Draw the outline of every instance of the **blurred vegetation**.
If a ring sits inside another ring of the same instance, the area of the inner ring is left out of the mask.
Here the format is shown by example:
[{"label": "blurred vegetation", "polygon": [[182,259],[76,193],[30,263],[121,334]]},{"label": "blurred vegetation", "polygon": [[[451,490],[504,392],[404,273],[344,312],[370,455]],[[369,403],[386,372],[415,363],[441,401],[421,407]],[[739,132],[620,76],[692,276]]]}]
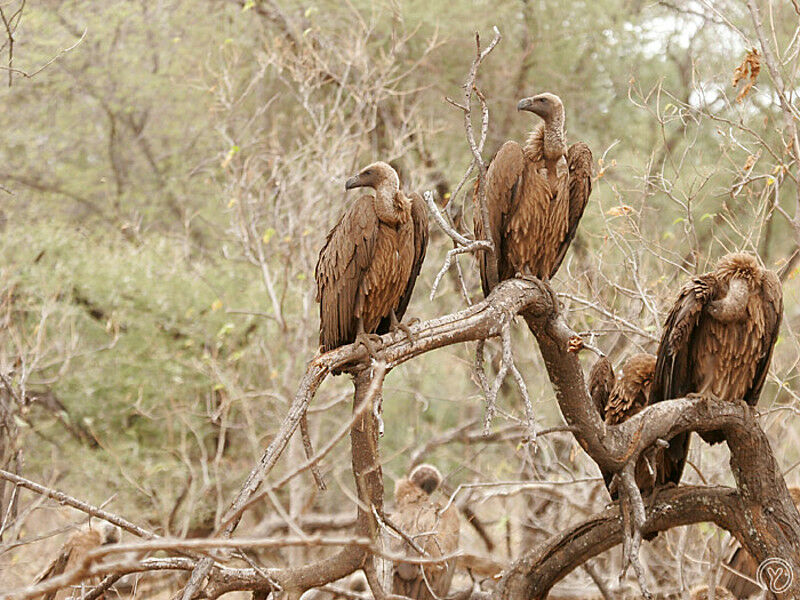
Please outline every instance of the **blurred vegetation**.
[{"label": "blurred vegetation", "polygon": [[[680,283],[732,248],[759,252],[768,266],[783,269],[796,247],[792,226],[774,210],[774,201],[793,213],[797,189],[782,166],[798,172],[782,148],[783,116],[765,72],[740,104],[729,79],[750,48],[734,27],[754,38],[746,8],[738,2],[703,3],[618,0],[559,2],[552,0],[409,2],[129,1],[49,0],[26,5],[15,36],[14,68],[30,73],[58,57],[32,78],[12,74],[12,86],[0,88],[0,201],[4,336],[0,366],[27,399],[17,419],[24,474],[97,504],[113,496],[112,510],[174,534],[207,531],[279,425],[298,379],[318,346],[312,271],[324,236],[347,203],[342,182],[360,166],[379,158],[396,164],[408,189],[438,189],[441,201],[463,202],[470,223],[470,200],[451,196],[470,159],[461,116],[443,97],[459,100],[478,32],[487,44],[495,24],[504,36],[477,78],[491,110],[486,159],[507,139],[523,140],[534,121],[514,109],[518,98],[545,90],[560,94],[566,106],[569,141],[585,140],[594,151],[598,180],[572,251],[556,280],[574,324],[619,361],[632,347],[654,350],[661,320]],[[398,368],[386,381],[383,449],[387,486],[406,469],[408,453],[438,433],[484,414],[479,389],[471,379],[473,348],[452,347]],[[484,445],[439,447],[433,457],[454,486],[462,481],[597,476],[595,466],[566,437],[541,439],[531,472],[524,449]],[[786,285],[786,322],[762,405],[782,464],[789,469],[798,459],[797,431],[784,417],[797,412],[797,286],[792,271]],[[464,307],[455,279],[446,279],[433,302],[427,296],[450,241],[435,232],[408,316],[427,318]],[[515,347],[542,429],[562,422],[528,331],[515,332]],[[320,440],[349,414],[349,382],[342,377],[324,384],[311,415],[312,437]],[[305,482],[280,497],[291,505],[334,510],[343,499],[339,486],[320,496]],[[797,16],[788,3],[774,3],[772,16],[778,48],[788,48]],[[330,479],[349,487],[346,443],[322,469]],[[525,414],[512,387],[501,397],[498,427]],[[479,298],[476,268],[469,257],[461,261],[472,300]],[[608,317],[609,312],[638,325],[637,332]],[[293,445],[287,464],[303,449]]]}]

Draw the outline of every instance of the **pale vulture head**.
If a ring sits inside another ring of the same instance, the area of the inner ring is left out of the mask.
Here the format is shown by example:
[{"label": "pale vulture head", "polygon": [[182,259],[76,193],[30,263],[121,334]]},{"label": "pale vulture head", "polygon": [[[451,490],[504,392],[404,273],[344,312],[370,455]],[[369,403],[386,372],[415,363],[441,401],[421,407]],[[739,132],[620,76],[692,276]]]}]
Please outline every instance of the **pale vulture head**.
[{"label": "pale vulture head", "polygon": [[431,464],[424,463],[417,466],[409,475],[410,481],[429,495],[433,493],[438,488],[442,481],[442,476],[439,470]]},{"label": "pale vulture head", "polygon": [[397,172],[389,164],[380,161],[371,164],[364,168],[356,175],[348,179],[345,186],[347,190],[359,187],[370,187],[376,190],[383,189],[399,190],[399,178]]},{"label": "pale vulture head", "polygon": [[550,93],[543,93],[520,100],[516,108],[520,111],[527,111],[532,112],[540,117],[547,123],[555,120],[558,121],[563,119],[564,110],[562,102],[560,98],[554,94]]}]

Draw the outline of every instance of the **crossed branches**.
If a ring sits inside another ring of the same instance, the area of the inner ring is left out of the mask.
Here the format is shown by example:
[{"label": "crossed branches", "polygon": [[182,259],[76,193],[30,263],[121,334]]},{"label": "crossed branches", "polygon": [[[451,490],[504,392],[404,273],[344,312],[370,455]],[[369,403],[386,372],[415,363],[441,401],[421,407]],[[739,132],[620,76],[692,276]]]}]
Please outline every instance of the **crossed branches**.
[{"label": "crossed branches", "polygon": [[[218,554],[145,559],[137,563],[96,569],[87,564],[84,573],[106,573],[111,567],[125,571],[173,569],[198,571],[207,563],[210,567],[198,580],[197,597],[215,598],[231,590],[287,591],[291,598],[345,576],[358,569],[375,570],[371,563],[378,551],[377,537],[381,526],[383,487],[379,461],[377,422],[370,407],[378,400],[384,377],[393,367],[440,347],[499,336],[516,315],[522,315],[535,335],[563,415],[582,447],[601,467],[621,473],[635,464],[640,453],[660,439],[668,439],[683,431],[725,430],[731,450],[731,465],[739,491],[680,487],[662,494],[648,512],[636,517],[638,535],[707,519],[731,531],[757,560],[779,555],[800,573],[800,519],[754,412],[747,404],[700,399],[678,399],[652,405],[619,426],[604,426],[590,403],[577,357],[568,350],[571,332],[564,322],[549,286],[539,281],[515,279],[501,283],[485,301],[458,312],[412,326],[413,340],[400,333],[385,334],[375,365],[371,365],[363,347],[349,344],[312,360],[279,433],[245,483],[230,508],[219,536],[197,544],[208,548],[252,546],[253,540],[229,540],[243,511],[280,456],[320,384],[331,369],[347,367],[354,376],[354,420],[351,429],[354,474],[360,505],[352,538],[318,538],[321,542],[345,545],[337,554],[304,567],[281,569],[236,569],[224,566]],[[502,598],[543,598],[550,586],[588,557],[575,535],[561,534],[547,544],[556,551],[530,550],[503,575],[498,592]],[[604,545],[594,548],[598,552],[624,539],[617,507],[595,518],[598,524],[582,529],[582,536],[604,535]],[[43,587],[11,591],[6,598],[23,599],[42,592]],[[156,540],[159,549],[188,550],[186,544]],[[387,597],[374,577],[368,577],[376,597]],[[798,593],[796,582],[785,597]]]}]

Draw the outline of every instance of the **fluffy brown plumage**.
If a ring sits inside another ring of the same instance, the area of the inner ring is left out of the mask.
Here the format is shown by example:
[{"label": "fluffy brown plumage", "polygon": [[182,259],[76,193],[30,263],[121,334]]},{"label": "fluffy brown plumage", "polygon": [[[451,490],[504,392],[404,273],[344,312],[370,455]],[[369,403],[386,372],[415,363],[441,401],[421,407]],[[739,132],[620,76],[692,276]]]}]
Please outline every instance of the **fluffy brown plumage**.
[{"label": "fluffy brown plumage", "polygon": [[[453,554],[457,551],[459,542],[459,520],[456,507],[452,505],[445,510],[443,503],[431,497],[441,482],[441,475],[433,465],[423,464],[415,468],[408,477],[398,481],[395,488],[395,512],[392,517],[395,524],[432,558]],[[430,600],[447,595],[454,574],[456,559],[452,558],[439,563],[430,563],[423,566],[402,562],[393,563],[392,593],[419,600]],[[392,540],[392,551],[410,556],[418,556],[417,552],[403,539]]]},{"label": "fluffy brown plumage", "polygon": [[[709,587],[705,585],[693,589],[690,593],[691,600],[709,600]],[[718,585],[715,589],[715,600],[736,600],[736,597],[728,590]]]},{"label": "fluffy brown plumage", "polygon": [[[512,141],[506,142],[497,153],[489,167],[486,180],[486,197],[490,230],[487,237],[494,242],[498,280],[502,281],[518,274],[530,274],[543,279],[552,277],[558,269],[573,238],[591,192],[592,155],[587,145],[580,142],[567,148],[565,140],[563,103],[555,94],[546,93],[520,100],[517,109],[533,112],[545,121],[534,129],[524,146]],[[492,257],[487,253],[480,253],[479,262],[483,292],[487,296],[494,284],[489,261]],[[474,212],[474,230],[477,239],[487,239],[476,194]]]},{"label": "fluffy brown plumage", "polygon": [[[58,553],[48,566],[36,579],[37,583],[47,580],[75,569],[80,565],[88,552],[103,545],[120,542],[120,532],[119,528],[105,521],[87,524],[71,534]],[[51,592],[42,596],[42,600],[62,600],[71,596],[72,588],[65,588],[55,592]],[[98,582],[84,580],[84,586]]]},{"label": "fluffy brown plumage", "polygon": [[[683,287],[666,320],[659,348],[651,401],[655,402],[692,395],[712,396],[729,401],[745,400],[751,407],[757,403],[768,371],[773,348],[778,336],[783,306],[781,284],[776,274],[759,266],[756,256],[739,253],[726,255],[719,261],[715,270],[695,278]],[[680,479],[688,450],[688,434],[681,434],[670,440],[669,454],[672,466],[669,480],[677,484]],[[708,443],[717,443],[725,439],[721,431],[699,433]]]},{"label": "fluffy brown plumage", "polygon": [[[614,425],[622,423],[642,410],[648,403],[657,358],[651,354],[639,353],[631,356],[626,360],[620,373],[616,377],[610,362],[603,356],[593,366],[590,376],[590,394],[606,423]],[[663,450],[651,448],[642,454],[636,466],[635,473],[636,483],[642,493],[650,493],[655,486],[663,482],[660,476]],[[616,489],[612,486],[613,474],[601,470],[604,480],[612,499],[617,499],[618,495]]]},{"label": "fluffy brown plumage", "polygon": [[320,346],[326,351],[354,341],[359,333],[385,333],[389,331],[393,311],[398,322],[404,315],[425,255],[428,237],[427,214],[423,199],[417,193],[408,197],[400,190],[398,174],[386,163],[378,162],[368,166],[347,181],[346,188],[372,187],[376,196],[363,195],[356,200],[331,230],[321,251],[316,268],[317,300],[320,304]]},{"label": "fluffy brown plumage", "polygon": [[[732,570],[724,569],[721,574],[719,583],[733,593],[736,598],[747,598],[760,592],[761,588],[754,583],[757,576],[758,564],[748,552],[736,542],[732,546],[726,564]],[[788,491],[795,505],[800,509],[800,488],[790,487]],[[736,573],[741,573],[741,576]]]}]

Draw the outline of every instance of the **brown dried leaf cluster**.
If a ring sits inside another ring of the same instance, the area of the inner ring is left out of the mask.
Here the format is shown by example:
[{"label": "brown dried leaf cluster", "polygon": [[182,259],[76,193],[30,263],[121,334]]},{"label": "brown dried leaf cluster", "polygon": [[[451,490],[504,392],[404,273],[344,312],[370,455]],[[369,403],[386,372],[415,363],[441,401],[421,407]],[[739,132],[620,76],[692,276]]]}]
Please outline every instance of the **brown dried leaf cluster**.
[{"label": "brown dried leaf cluster", "polygon": [[761,68],[761,61],[759,53],[756,48],[752,48],[747,53],[743,61],[734,71],[732,82],[732,87],[737,87],[742,80],[746,80],[745,84],[739,92],[736,98],[736,103],[741,103],[755,83]]}]

